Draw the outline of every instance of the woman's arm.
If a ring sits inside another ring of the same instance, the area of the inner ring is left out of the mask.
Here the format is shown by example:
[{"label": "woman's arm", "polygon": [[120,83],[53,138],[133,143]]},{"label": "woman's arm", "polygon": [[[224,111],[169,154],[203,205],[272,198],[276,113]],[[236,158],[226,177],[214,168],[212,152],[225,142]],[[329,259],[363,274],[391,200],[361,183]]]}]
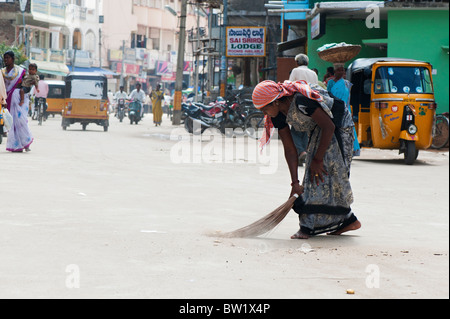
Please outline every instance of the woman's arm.
[{"label": "woman's arm", "polygon": [[288,126],[278,131],[279,135],[282,141],[284,147],[285,157],[287,162],[291,177],[292,183],[292,189],[290,197],[296,194],[300,195],[303,194],[303,188],[300,183],[298,177],[298,153],[291,134],[290,127]]},{"label": "woman's arm", "polygon": [[323,175],[328,175],[328,174],[324,167],[323,162],[324,157],[327,150],[331,143],[331,141],[335,131],[335,126],[330,117],[326,114],[324,110],[318,107],[311,117],[317,124],[321,128],[322,132],[321,139],[316,153],[313,158],[310,168],[310,179],[312,183],[315,180],[318,185],[320,181],[324,182]]}]

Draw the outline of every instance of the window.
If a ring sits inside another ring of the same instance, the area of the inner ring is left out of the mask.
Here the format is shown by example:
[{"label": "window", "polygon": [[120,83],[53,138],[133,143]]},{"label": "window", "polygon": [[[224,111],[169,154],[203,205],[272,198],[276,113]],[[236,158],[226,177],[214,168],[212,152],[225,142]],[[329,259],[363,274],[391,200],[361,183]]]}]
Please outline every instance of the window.
[{"label": "window", "polygon": [[374,86],[375,94],[395,93],[402,94],[419,94],[426,93],[431,94],[433,93],[433,89],[431,81],[431,76],[428,69],[424,67],[379,67],[376,72],[376,76]]}]

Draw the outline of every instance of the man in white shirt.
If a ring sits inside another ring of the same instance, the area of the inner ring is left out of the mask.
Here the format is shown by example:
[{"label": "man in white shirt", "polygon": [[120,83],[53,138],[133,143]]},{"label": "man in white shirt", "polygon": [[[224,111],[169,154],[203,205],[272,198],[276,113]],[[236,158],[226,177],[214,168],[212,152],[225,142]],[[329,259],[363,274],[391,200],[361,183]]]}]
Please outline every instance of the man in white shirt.
[{"label": "man in white shirt", "polygon": [[117,101],[120,99],[128,99],[128,95],[124,90],[124,88],[125,87],[121,86],[119,91],[115,93],[114,99]]},{"label": "man in white shirt", "polygon": [[129,97],[130,100],[133,101],[139,101],[141,104],[141,117],[143,117],[143,107],[146,97],[146,96],[145,92],[141,90],[141,84],[139,83],[136,84],[136,89],[132,91],[132,92]]},{"label": "man in white shirt", "polygon": [[[309,59],[307,55],[303,54],[299,54],[294,58],[299,66],[291,71],[290,80],[291,82],[303,80],[310,84],[318,84],[318,77],[317,73],[312,70],[308,68],[309,63]],[[306,152],[308,145],[308,136],[306,132],[300,132],[291,127],[291,131],[299,156],[299,166],[303,166],[304,162],[305,162],[307,153]]]},{"label": "man in white shirt", "polygon": [[299,66],[296,68],[292,70],[290,77],[290,81],[295,82],[293,81],[298,81],[303,80],[310,84],[318,84],[318,75],[312,70],[308,68],[309,62],[309,57],[304,54],[300,54],[295,57],[296,62]]},{"label": "man in white shirt", "polygon": [[115,116],[117,116],[118,110],[118,103],[120,99],[128,100],[128,95],[124,90],[124,86],[120,86],[120,87],[119,91],[116,92],[114,96],[114,108]]}]

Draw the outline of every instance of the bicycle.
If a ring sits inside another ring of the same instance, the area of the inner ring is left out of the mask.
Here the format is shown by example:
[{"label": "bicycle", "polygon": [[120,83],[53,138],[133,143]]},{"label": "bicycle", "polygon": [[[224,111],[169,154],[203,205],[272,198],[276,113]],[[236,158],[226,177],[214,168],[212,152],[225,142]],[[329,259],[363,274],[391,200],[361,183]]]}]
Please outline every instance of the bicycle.
[{"label": "bicycle", "polygon": [[262,111],[255,111],[257,112],[250,113],[247,117],[244,124],[245,128],[245,132],[250,138],[259,140],[262,136],[264,131],[265,121],[265,117]]},{"label": "bicycle", "polygon": [[449,122],[448,113],[443,113],[445,114],[440,114],[436,115],[436,116],[433,127],[433,138],[431,147],[434,149],[439,149],[444,148],[447,144],[449,140],[449,127],[450,123]]},{"label": "bicycle", "polygon": [[44,109],[45,99],[43,98],[38,98],[38,105],[36,109],[36,118],[38,121],[38,125],[41,126],[45,116],[44,111],[46,110]]}]

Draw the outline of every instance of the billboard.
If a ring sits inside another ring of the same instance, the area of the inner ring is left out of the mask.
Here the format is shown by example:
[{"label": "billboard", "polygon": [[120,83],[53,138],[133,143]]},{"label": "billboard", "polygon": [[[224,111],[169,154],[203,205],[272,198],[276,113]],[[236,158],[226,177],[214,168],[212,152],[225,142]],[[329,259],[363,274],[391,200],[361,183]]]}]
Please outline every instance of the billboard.
[{"label": "billboard", "polygon": [[227,48],[226,57],[266,57],[266,27],[227,27],[226,35],[227,44]]}]

